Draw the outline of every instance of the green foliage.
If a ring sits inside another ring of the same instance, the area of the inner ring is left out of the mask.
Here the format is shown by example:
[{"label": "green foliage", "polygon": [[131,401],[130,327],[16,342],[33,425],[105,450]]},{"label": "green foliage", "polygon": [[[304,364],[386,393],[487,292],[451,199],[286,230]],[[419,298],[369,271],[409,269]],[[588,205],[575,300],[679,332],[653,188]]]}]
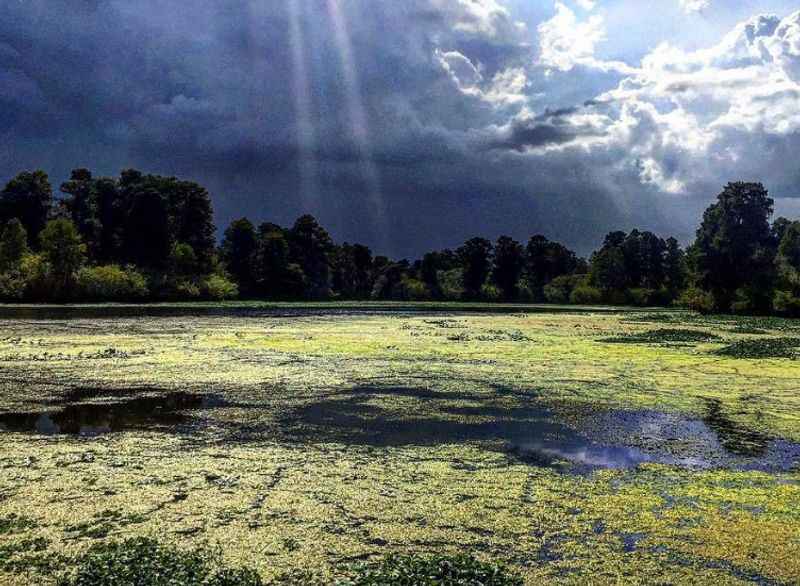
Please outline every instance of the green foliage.
[{"label": "green foliage", "polygon": [[255,227],[247,218],[242,218],[232,222],[225,232],[221,246],[221,256],[227,270],[240,287],[244,295],[252,294],[255,290],[256,279],[254,273],[254,265],[258,247],[258,239]]},{"label": "green foliage", "polygon": [[163,269],[167,267],[172,249],[173,241],[170,231],[167,204],[163,195],[154,188],[140,188],[138,184],[126,186],[126,198],[131,202],[127,215],[121,254],[124,260],[142,268]]},{"label": "green foliage", "polygon": [[20,173],[10,181],[0,193],[0,224],[4,224],[15,218],[19,220],[27,233],[29,245],[34,248],[38,246],[40,233],[44,228],[51,210],[53,198],[52,189],[47,174],[39,170],[31,172],[27,171]]},{"label": "green foliage", "polygon": [[741,340],[725,347],[715,352],[717,355],[736,358],[747,359],[786,358],[796,358],[800,349],[800,338],[766,338],[762,339]]},{"label": "green foliage", "polygon": [[41,250],[50,268],[50,278],[53,289],[53,295],[56,299],[67,297],[71,294],[77,273],[86,260],[86,246],[83,242],[73,222],[67,219],[59,219],[48,222],[40,236]]},{"label": "green foliage", "polygon": [[713,295],[696,287],[691,287],[683,292],[677,301],[678,305],[703,314],[708,314],[714,312],[716,308],[715,300]]},{"label": "green foliage", "polygon": [[170,271],[173,275],[186,277],[198,274],[199,268],[197,255],[190,245],[185,243],[180,242],[173,245],[170,255],[169,263]]},{"label": "green foliage", "polygon": [[603,299],[603,293],[598,289],[587,284],[580,284],[572,290],[569,299],[571,303],[579,305],[594,305],[602,303]]},{"label": "green foliage", "polygon": [[523,580],[502,566],[481,562],[470,556],[462,555],[456,557],[440,556],[429,557],[415,556],[389,556],[376,566],[363,566],[354,571],[350,577],[341,584],[349,586],[522,586]]},{"label": "green foliage", "polygon": [[204,549],[182,550],[169,546],[164,546],[149,538],[135,538],[123,542],[100,545],[93,548],[79,560],[75,571],[58,579],[57,586],[262,586],[263,582],[254,570],[221,567],[221,561],[218,554]]},{"label": "green foliage", "polygon": [[540,301],[545,300],[544,287],[556,278],[577,272],[580,264],[574,252],[568,249],[559,243],[549,241],[546,237],[537,234],[529,240],[525,253],[525,267],[527,287],[530,291],[534,301]]},{"label": "green foliage", "polygon": [[291,262],[290,253],[290,247],[286,231],[279,226],[268,223],[259,226],[258,245],[253,270],[256,283],[256,290],[260,296],[270,299],[298,299],[303,297],[307,288],[307,277],[299,265]]},{"label": "green foliage", "polygon": [[50,264],[43,254],[29,254],[24,256],[20,264],[20,275],[25,285],[25,297],[35,301],[44,301],[52,298],[51,280],[50,278],[51,268]]},{"label": "green foliage", "polygon": [[666,296],[661,291],[642,287],[630,289],[627,292],[628,301],[631,305],[639,307],[646,307],[659,304],[661,300],[662,296]]},{"label": "green foliage", "polygon": [[329,296],[331,288],[331,257],[334,251],[334,246],[329,234],[317,221],[313,216],[306,215],[299,218],[287,234],[291,262],[297,264],[302,270],[307,279],[306,286],[306,297],[310,299],[324,299]]},{"label": "green foliage", "polygon": [[346,243],[335,248],[332,258],[332,286],[339,296],[349,299],[368,299],[372,289],[371,281],[373,264],[372,252],[368,247],[358,244],[352,245]]},{"label": "green foliage", "polygon": [[491,272],[492,282],[498,289],[500,298],[507,300],[515,300],[518,295],[518,284],[525,264],[524,251],[520,244],[508,236],[500,236],[494,248],[493,267]]},{"label": "green foliage", "polygon": [[147,279],[133,267],[121,267],[117,265],[106,265],[94,267],[85,267],[78,272],[77,281],[79,294],[82,299],[97,301],[130,301],[146,298],[149,293]]},{"label": "green foliage", "polygon": [[27,233],[23,225],[17,218],[13,218],[4,226],[0,240],[0,272],[4,272],[17,269],[24,255],[29,252],[27,237]]},{"label": "green foliage", "polygon": [[720,338],[714,334],[702,331],[687,329],[673,328],[675,329],[665,328],[645,332],[607,338],[601,341],[608,343],[643,344],[684,343],[699,343],[716,341]]},{"label": "green foliage", "polygon": [[578,287],[586,284],[587,279],[586,275],[564,275],[554,279],[544,287],[543,291],[545,299],[550,303],[561,304],[570,303],[572,292]]},{"label": "green foliage", "polygon": [[716,309],[726,312],[735,309],[742,311],[767,311],[771,302],[772,277],[776,243],[769,219],[773,211],[773,201],[760,183],[729,183],[713,205],[706,210],[694,244],[690,250],[690,259],[698,286],[712,295]]},{"label": "green foliage", "polygon": [[454,269],[438,271],[438,280],[441,292],[442,298],[447,300],[454,301],[462,299],[465,293],[463,285],[463,271],[459,268],[452,268]]},{"label": "green foliage", "polygon": [[471,238],[457,252],[463,268],[462,278],[465,298],[474,299],[480,298],[481,292],[491,269],[492,255],[492,244],[484,238]]},{"label": "green foliage", "polygon": [[181,277],[175,277],[166,279],[166,284],[162,291],[162,296],[167,299],[172,300],[195,300],[200,299],[202,295],[201,286],[193,278]]},{"label": "green foliage", "polygon": [[25,279],[20,271],[17,270],[0,273],[0,300],[11,302],[21,301],[24,297],[27,289],[27,284]]},{"label": "green foliage", "polygon": [[228,300],[237,298],[239,294],[239,289],[236,284],[222,275],[216,274],[212,274],[204,280],[202,289],[206,298],[216,301]]},{"label": "green foliage", "polygon": [[774,292],[773,303],[773,308],[779,313],[792,317],[796,317],[800,316],[800,296],[796,295],[793,291],[779,290]]}]

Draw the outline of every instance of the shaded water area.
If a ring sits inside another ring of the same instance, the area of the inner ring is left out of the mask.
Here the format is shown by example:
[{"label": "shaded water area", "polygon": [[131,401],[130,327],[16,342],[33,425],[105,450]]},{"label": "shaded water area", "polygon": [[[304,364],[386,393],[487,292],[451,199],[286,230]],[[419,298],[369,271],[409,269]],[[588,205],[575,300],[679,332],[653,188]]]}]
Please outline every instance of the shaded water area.
[{"label": "shaded water area", "polygon": [[58,408],[51,411],[20,413],[0,413],[0,431],[30,433],[45,435],[66,435],[89,436],[140,430],[173,430],[192,421],[191,412],[197,410],[215,408],[226,404],[220,396],[185,393],[160,393],[156,391],[121,389],[111,391],[99,389],[77,389],[72,391],[61,401],[54,403]]},{"label": "shaded water area", "polygon": [[[767,436],[740,426],[726,416],[718,402],[708,401],[703,418],[694,418],[675,413],[605,409],[596,411],[580,406],[554,408],[531,401],[511,408],[486,405],[437,404],[421,413],[398,414],[381,406],[381,400],[400,397],[432,402],[443,397],[429,390],[404,388],[390,389],[361,388],[349,390],[297,409],[284,420],[287,425],[299,423],[309,440],[338,442],[357,445],[391,446],[478,443],[501,450],[517,460],[539,466],[557,467],[567,471],[582,472],[600,469],[627,469],[646,463],[657,463],[697,469],[721,468],[772,471],[788,471],[800,466],[800,444]],[[480,401],[482,396],[465,394],[462,399]]]},{"label": "shaded water area", "polygon": [[[256,441],[267,439],[309,444],[340,443],[346,445],[376,447],[429,446],[449,444],[477,444],[506,454],[514,461],[579,473],[602,469],[626,469],[650,462],[697,469],[723,468],[745,470],[788,471],[800,466],[800,445],[739,426],[725,414],[720,403],[708,400],[703,417],[692,418],[680,414],[641,410],[593,410],[581,405],[569,410],[543,405],[532,399],[514,401],[513,408],[486,402],[486,395],[465,393],[456,397],[425,389],[366,387],[331,392],[314,401],[292,404],[275,417],[273,405],[233,403],[216,394],[178,393],[155,389],[75,389],[40,412],[0,413],[0,431],[46,435],[92,436],[124,432],[147,431],[170,433],[199,433],[216,410],[226,409],[226,417],[215,422],[220,441]],[[245,408],[258,420],[272,423],[259,429],[236,420]],[[390,406],[397,400],[415,401],[419,408],[400,411]]]}]

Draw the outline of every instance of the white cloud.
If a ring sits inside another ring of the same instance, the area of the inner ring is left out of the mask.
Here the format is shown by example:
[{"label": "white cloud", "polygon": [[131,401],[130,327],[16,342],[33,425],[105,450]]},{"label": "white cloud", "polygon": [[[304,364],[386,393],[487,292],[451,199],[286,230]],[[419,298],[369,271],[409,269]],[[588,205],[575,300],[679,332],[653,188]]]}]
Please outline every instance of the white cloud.
[{"label": "white cloud", "polygon": [[538,29],[540,40],[540,63],[546,67],[563,71],[569,71],[578,64],[588,62],[594,59],[596,45],[605,40],[606,34],[603,19],[600,15],[593,15],[586,21],[580,22],[573,11],[567,6],[561,2],[556,2],[556,13],[553,18],[542,23]]},{"label": "white cloud", "polygon": [[[696,51],[686,51],[664,43],[645,56],[638,68],[628,67],[626,75],[615,88],[598,96],[586,107],[567,110],[547,123],[531,126],[529,113],[520,114],[515,122],[497,131],[513,149],[545,160],[577,151],[588,166],[599,155],[621,173],[632,168],[640,183],[669,194],[687,194],[739,177],[761,178],[783,189],[797,181],[797,169],[786,163],[786,157],[800,149],[800,11],[781,20],[772,16],[758,16],[740,24],[716,45]],[[556,16],[540,27],[543,66],[566,72],[577,66],[606,71],[610,66],[595,56],[595,46],[604,39],[603,21],[597,16],[581,22],[569,8],[559,1]],[[509,140],[510,129],[521,124],[526,132],[518,133],[519,144]]]},{"label": "white cloud", "polygon": [[562,2],[557,1],[555,5],[556,13],[551,19],[540,24],[538,28],[540,53],[539,64],[547,69],[567,72],[578,66],[584,66],[605,71],[618,71],[631,74],[632,69],[622,62],[598,60],[595,55],[596,46],[606,40],[606,28],[602,15],[590,15],[586,20],[580,21],[574,11]]},{"label": "white cloud", "polygon": [[521,40],[526,31],[526,27],[524,23],[514,20],[507,8],[495,0],[430,0],[430,5],[434,10],[448,19],[454,31],[469,36],[477,36],[492,39],[516,39]]},{"label": "white cloud", "polygon": [[686,13],[693,13],[700,12],[707,9],[711,6],[711,0],[679,0],[681,6]]}]

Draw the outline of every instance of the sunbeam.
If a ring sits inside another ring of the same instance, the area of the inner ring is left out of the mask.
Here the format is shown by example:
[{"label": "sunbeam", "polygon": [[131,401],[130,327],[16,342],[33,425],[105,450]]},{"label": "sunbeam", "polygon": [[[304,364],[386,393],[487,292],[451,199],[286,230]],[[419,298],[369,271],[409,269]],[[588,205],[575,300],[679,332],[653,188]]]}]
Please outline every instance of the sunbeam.
[{"label": "sunbeam", "polygon": [[310,81],[308,69],[308,57],[306,49],[306,38],[301,11],[300,0],[287,0],[289,23],[289,36],[292,64],[292,84],[294,97],[299,155],[300,187],[303,210],[310,211],[316,208],[319,201],[319,170],[317,160],[318,135],[313,120],[313,114]]},{"label": "sunbeam", "polygon": [[385,211],[379,172],[373,158],[373,151],[369,127],[361,93],[360,81],[353,54],[352,43],[348,25],[338,0],[326,0],[328,15],[333,28],[334,38],[339,55],[345,84],[345,93],[346,105],[350,121],[352,134],[359,152],[361,170],[367,189],[378,233],[382,239],[386,237]]}]

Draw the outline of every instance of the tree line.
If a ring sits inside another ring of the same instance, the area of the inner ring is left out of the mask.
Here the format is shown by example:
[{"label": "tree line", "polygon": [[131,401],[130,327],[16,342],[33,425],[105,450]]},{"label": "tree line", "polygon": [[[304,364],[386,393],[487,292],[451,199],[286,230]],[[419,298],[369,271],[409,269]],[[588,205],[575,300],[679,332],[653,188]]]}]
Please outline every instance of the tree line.
[{"label": "tree line", "polygon": [[597,251],[585,260],[561,244],[535,234],[525,244],[503,235],[494,242],[476,236],[456,249],[433,250],[414,262],[375,255],[365,244],[336,243],[312,215],[304,215],[288,228],[267,221],[257,226],[245,217],[231,222],[217,247],[211,201],[207,190],[195,182],[125,170],[118,178],[96,177],[87,169],[76,169],[55,196],[48,177],[43,171],[21,172],[0,191],[0,298],[4,301],[108,301],[221,299],[314,300],[467,300],[632,305],[684,305],[703,312],[779,313],[800,316],[800,224],[780,217],[771,223],[774,203],[761,183],[729,183],[706,211],[694,241],[685,251],[675,238],[663,238],[649,231],[610,232]]}]

